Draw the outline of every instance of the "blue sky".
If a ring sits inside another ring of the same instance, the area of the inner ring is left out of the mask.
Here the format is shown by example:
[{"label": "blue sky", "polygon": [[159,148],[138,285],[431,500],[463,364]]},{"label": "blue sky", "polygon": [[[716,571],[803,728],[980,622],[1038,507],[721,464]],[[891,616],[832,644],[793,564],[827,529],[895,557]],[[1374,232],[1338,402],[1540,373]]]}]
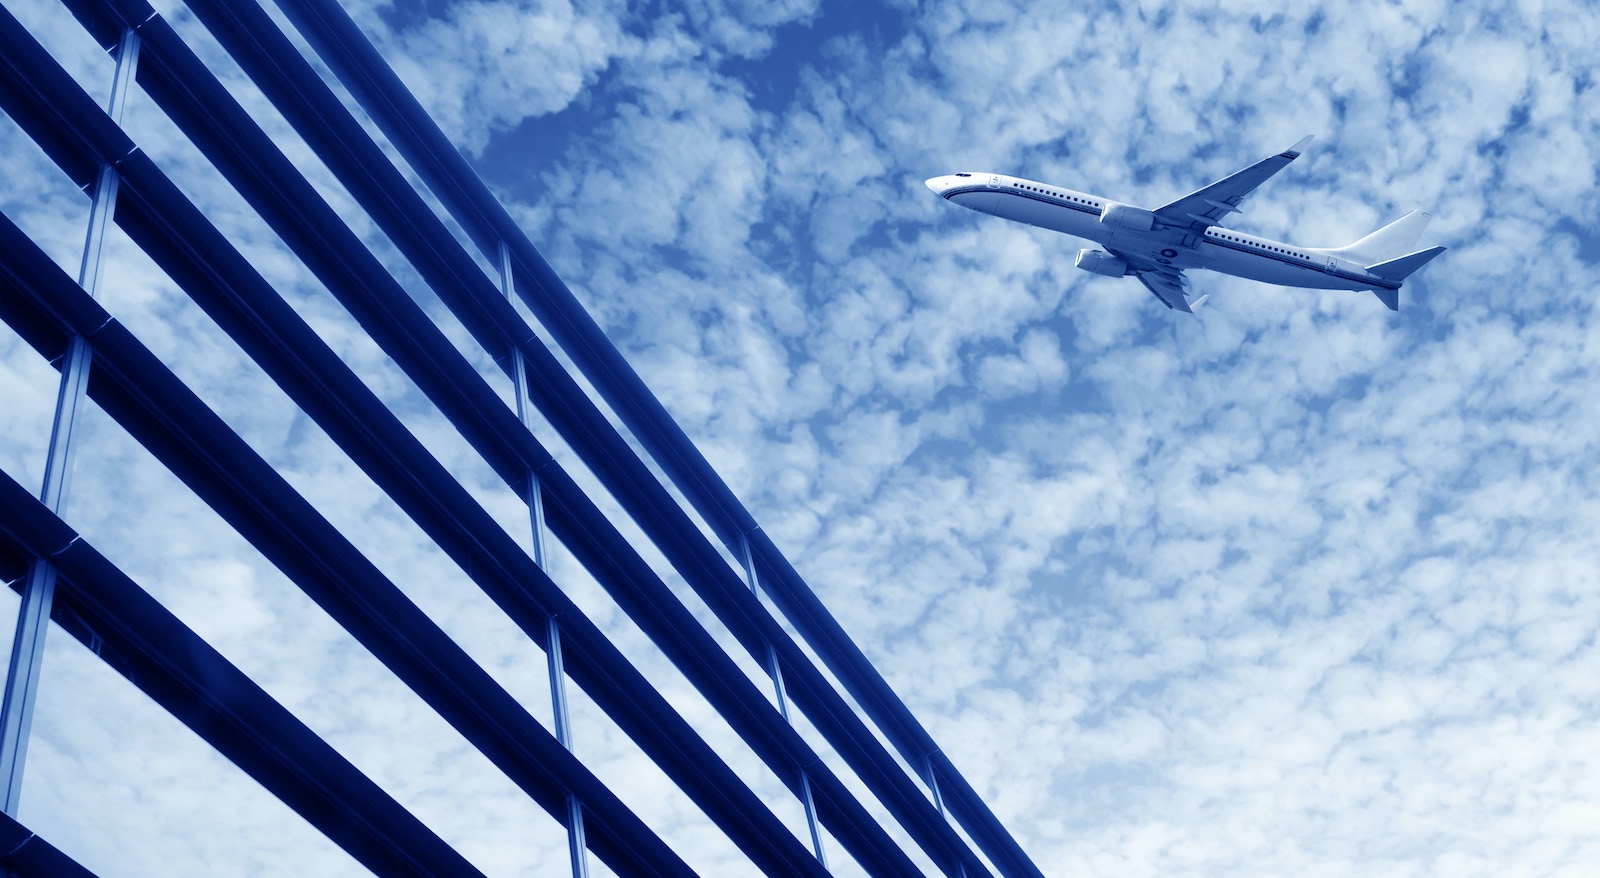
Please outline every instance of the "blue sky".
[{"label": "blue sky", "polygon": [[[754,2],[428,2],[345,4],[706,454],[1048,875],[1587,875],[1600,854],[1600,689],[1594,673],[1600,605],[1596,284],[1600,111],[1592,75],[1600,22],[1583,3],[1342,3]],[[81,456],[68,520],[492,875],[543,874],[562,843],[553,827],[104,417],[95,416]],[[350,862],[64,639],[53,639],[23,821],[107,874],[343,874]],[[1200,272],[1194,284],[1213,298],[1199,318],[1166,311],[1139,286],[1074,270],[1078,241],[959,210],[930,195],[921,180],[957,170],[999,170],[1153,207],[1312,133],[1312,147],[1249,200],[1235,228],[1310,246],[1340,246],[1414,207],[1436,214],[1423,242],[1452,248],[1405,285],[1396,315],[1367,293],[1293,291]],[[104,301],[541,717],[543,656],[525,646],[357,470],[124,238]],[[353,365],[516,534],[519,509],[404,378],[136,93],[128,127]],[[592,710],[579,713],[578,747],[705,872],[732,875],[728,851]],[[87,205],[7,119],[0,127],[6,213],[74,268]],[[28,484],[41,472],[55,374],[7,329],[0,331],[0,464]],[[105,94],[110,66],[52,2],[5,2],[95,95]],[[564,581],[692,714],[699,702],[570,563]],[[291,151],[305,148],[215,50],[205,56]],[[760,771],[730,755],[783,813],[798,814]],[[336,205],[346,196],[314,160],[305,166]],[[205,46],[190,15],[171,2],[161,9]],[[173,545],[170,521],[195,535]]]}]

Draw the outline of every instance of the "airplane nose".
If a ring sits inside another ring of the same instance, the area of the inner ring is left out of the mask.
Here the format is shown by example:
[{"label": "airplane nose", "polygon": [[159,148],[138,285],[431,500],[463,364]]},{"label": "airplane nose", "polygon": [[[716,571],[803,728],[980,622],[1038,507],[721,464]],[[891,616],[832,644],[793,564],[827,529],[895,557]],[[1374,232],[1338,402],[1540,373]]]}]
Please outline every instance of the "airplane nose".
[{"label": "airplane nose", "polygon": [[924,184],[933,192],[942,197],[944,193],[950,186],[953,178],[948,175],[944,175],[927,179]]}]

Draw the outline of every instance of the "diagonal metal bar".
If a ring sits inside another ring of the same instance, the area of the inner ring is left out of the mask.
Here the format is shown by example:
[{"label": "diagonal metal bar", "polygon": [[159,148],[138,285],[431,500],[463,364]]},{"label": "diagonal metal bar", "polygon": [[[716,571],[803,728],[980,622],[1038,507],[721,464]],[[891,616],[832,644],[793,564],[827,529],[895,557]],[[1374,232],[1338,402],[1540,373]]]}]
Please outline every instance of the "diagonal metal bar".
[{"label": "diagonal metal bar", "polygon": [[[736,557],[747,534],[770,595],[910,765],[932,760],[951,812],[1008,878],[1043,878],[1040,871],[954,766],[847,634],[623,358],[553,270],[339,5],[325,0],[275,0],[280,7],[489,259],[505,241],[522,283],[518,293]],[[190,4],[218,36],[236,26],[225,21],[255,10],[252,2],[222,4],[209,0]]]},{"label": "diagonal metal bar", "polygon": [[[808,697],[821,698],[827,699],[825,695],[815,694],[809,696],[803,691],[797,692],[797,697],[800,701],[804,702]],[[446,247],[454,243],[446,240]],[[848,722],[846,719],[840,718],[839,722]],[[846,746],[845,750],[847,751],[850,749]],[[848,759],[852,757],[847,756]],[[271,27],[269,23],[269,28]],[[870,771],[867,773],[870,774]]]},{"label": "diagonal metal bar", "polygon": [[[785,666],[811,671],[808,678],[793,689],[819,728],[923,847],[952,874],[963,867],[975,875],[986,871],[926,801],[850,710],[729,569],[551,355],[495,293],[484,293],[469,282],[481,274],[352,120],[266,20],[236,22],[226,16],[248,12],[249,4],[230,4],[224,9],[202,8],[208,16],[222,16],[230,29],[223,40],[414,263],[491,352],[516,345],[540,379],[531,385],[542,395],[537,403],[660,546],[760,662],[767,663],[769,644],[779,644]],[[233,119],[197,128],[183,117],[202,113],[198,110],[175,111],[202,76],[155,74],[177,84],[167,88],[154,79],[145,86],[203,148],[212,143],[212,156],[238,184],[238,177],[214,151],[245,129]],[[492,449],[507,435],[502,429],[477,433],[457,420],[457,425],[494,464]],[[821,813],[834,815],[830,828],[844,844],[860,822],[842,816],[824,800]],[[336,293],[358,291],[368,284],[328,283]],[[257,156],[271,147],[240,148],[239,154]],[[270,189],[277,191],[284,176],[269,173]],[[263,183],[247,197],[264,204]],[[632,579],[648,572],[621,574],[623,586]],[[669,651],[672,641],[656,641]],[[259,46],[244,40],[273,41]],[[584,563],[604,565],[604,558]]]},{"label": "diagonal metal bar", "polygon": [[552,815],[562,820],[569,793],[577,793],[588,806],[589,847],[621,874],[681,878],[694,873],[671,849],[464,652],[125,329],[71,282],[9,219],[0,214],[0,316],[46,358],[65,348],[72,334],[86,335],[96,347],[100,360],[88,392],[94,400],[491,761]]},{"label": "diagonal metal bar", "polygon": [[[121,160],[125,197],[117,217],[119,224],[249,352],[422,526],[537,642],[544,639],[543,619],[552,614],[563,617],[576,660],[569,666],[602,705],[759,867],[773,874],[813,874],[803,850],[763,804],[622,657],[421,445],[141,153]],[[64,115],[73,123],[50,130],[92,128],[81,104],[86,98],[66,77],[37,77],[20,71],[47,71],[54,63],[18,31],[0,27],[7,63],[0,63],[0,80],[12,86],[6,98],[38,141],[45,132],[32,129],[40,117]],[[68,138],[45,144],[51,153],[91,148],[92,139]],[[563,749],[559,765],[578,765]],[[584,792],[586,812],[595,807]]]},{"label": "diagonal metal bar", "polygon": [[0,869],[9,878],[96,878],[93,873],[19,823],[11,815],[0,814]]},{"label": "diagonal metal bar", "polygon": [[[804,792],[797,767],[818,765],[815,755],[775,717],[765,716],[763,699],[743,692],[740,672],[718,668],[720,652],[660,581],[541,450],[532,450],[516,421],[495,420],[507,416],[475,373],[426,321],[402,292],[387,293],[393,282],[380,269],[358,270],[371,258],[343,226],[321,220],[327,206],[293,195],[305,184],[241,112],[222,113],[224,101],[212,98],[207,71],[184,62],[159,19],[144,27],[149,45],[157,48],[140,79],[155,98],[240,187],[372,333],[510,483],[517,486],[530,466],[546,466],[545,488],[556,501],[553,523],[577,554],[662,647],[801,796]],[[961,844],[886,756],[871,756],[877,743],[835,696],[835,709],[823,726],[833,735],[855,722],[854,743],[840,747],[850,760],[876,759],[864,773],[878,789],[891,789],[900,813],[911,812],[910,825],[922,844],[942,830],[946,850]],[[809,776],[819,807],[835,835],[862,862],[881,861],[888,874],[902,874],[906,863],[836,779],[819,774],[820,765]],[[529,340],[520,349],[535,363],[545,412],[585,411],[605,423],[546,350]],[[600,453],[602,461],[638,460],[613,431]],[[681,516],[679,530],[665,537],[671,543],[699,541],[713,564],[716,554]],[[441,226],[435,236],[418,242],[403,234],[398,237],[409,249],[455,245]],[[459,284],[482,275],[468,258],[464,267],[430,274],[433,283],[439,273]],[[724,563],[725,589],[765,615]],[[637,469],[610,476],[611,482],[644,487],[654,479]],[[356,163],[362,174],[377,175],[388,166],[380,153],[375,163]],[[512,311],[500,326],[518,325],[529,339],[532,334]],[[641,495],[643,504],[671,504],[664,494]],[[403,215],[413,221],[429,213],[424,206]],[[343,114],[335,100],[323,117]],[[300,83],[298,89],[312,92],[319,83]],[[552,387],[567,387],[565,394],[552,397]],[[767,616],[770,632],[782,633]],[[766,640],[755,638],[765,656]],[[796,650],[788,660],[804,662]]]},{"label": "diagonal metal bar", "polygon": [[57,599],[52,606],[52,618],[112,667],[374,873],[384,876],[482,875],[478,870],[86,542],[7,474],[0,473],[0,540],[51,564],[59,573]]}]

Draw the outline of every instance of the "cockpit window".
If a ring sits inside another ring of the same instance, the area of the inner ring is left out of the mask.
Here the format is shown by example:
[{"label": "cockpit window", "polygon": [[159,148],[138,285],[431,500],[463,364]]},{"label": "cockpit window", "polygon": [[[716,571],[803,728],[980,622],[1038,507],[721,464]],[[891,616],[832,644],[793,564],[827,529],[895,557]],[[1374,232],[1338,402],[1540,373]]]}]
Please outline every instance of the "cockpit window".
[{"label": "cockpit window", "polygon": [[969,173],[958,173],[954,176],[961,177],[969,177],[972,175]]}]

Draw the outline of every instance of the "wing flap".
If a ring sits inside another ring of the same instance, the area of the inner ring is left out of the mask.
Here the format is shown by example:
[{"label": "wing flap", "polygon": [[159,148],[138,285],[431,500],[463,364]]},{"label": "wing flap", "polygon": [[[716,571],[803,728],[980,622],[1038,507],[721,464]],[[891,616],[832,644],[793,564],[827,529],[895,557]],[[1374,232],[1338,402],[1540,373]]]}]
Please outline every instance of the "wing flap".
[{"label": "wing flap", "polygon": [[1135,268],[1134,273],[1136,278],[1159,300],[1170,309],[1194,313],[1187,297],[1188,281],[1181,271]]}]

